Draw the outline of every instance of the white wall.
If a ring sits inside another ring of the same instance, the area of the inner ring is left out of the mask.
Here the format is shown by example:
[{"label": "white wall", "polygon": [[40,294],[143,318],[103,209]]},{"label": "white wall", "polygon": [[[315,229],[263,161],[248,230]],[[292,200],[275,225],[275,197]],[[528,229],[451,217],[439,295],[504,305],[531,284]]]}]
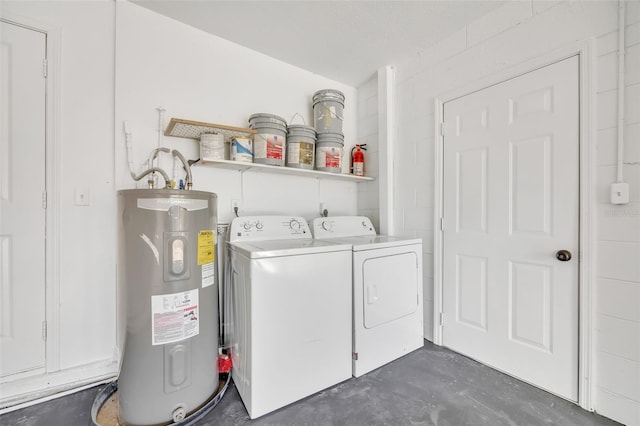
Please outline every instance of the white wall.
[{"label": "white wall", "polygon": [[[57,166],[59,194],[48,194],[59,210],[59,321],[49,324],[49,333],[51,337],[59,336],[59,359],[60,370],[98,361],[112,359],[115,339],[115,260],[113,128],[114,4],[110,2],[22,2],[2,1],[2,14],[54,29],[53,35],[59,38],[59,84],[54,95],[57,102],[55,116],[60,119],[55,125],[58,137],[56,141],[60,162]],[[88,188],[90,195],[90,206],[74,206],[74,188]],[[54,141],[48,140],[48,149],[52,149]],[[47,286],[56,286],[57,282],[48,282]],[[56,78],[52,69],[51,78]]]},{"label": "white wall", "polygon": [[[460,31],[434,47],[401,64],[396,64],[396,113],[397,117],[395,187],[395,228],[399,234],[425,238],[425,269],[432,270],[433,225],[434,97],[559,48],[594,37],[597,45],[597,93],[595,97],[597,165],[593,167],[597,184],[593,196],[598,202],[594,213],[598,231],[596,252],[595,319],[596,351],[594,361],[594,408],[600,413],[630,425],[640,425],[640,295],[640,148],[640,2],[628,2],[627,18],[626,117],[625,179],[631,185],[631,204],[624,206],[608,205],[608,187],[615,179],[616,97],[617,1],[581,2],[533,1],[511,2]],[[432,330],[433,282],[431,273],[425,283],[425,330]]]},{"label": "white wall", "polygon": [[[59,203],[60,229],[59,323],[50,325],[50,334],[59,335],[59,370],[74,370],[74,374],[61,374],[59,381],[75,384],[91,378],[95,371],[85,367],[97,361],[109,365],[113,373],[116,339],[116,189],[135,187],[127,168],[122,121],[129,120],[134,133],[134,158],[138,171],[158,140],[156,107],[165,106],[167,116],[246,127],[249,115],[255,112],[270,112],[290,119],[296,112],[312,125],[311,96],[317,89],[332,88],[340,90],[346,95],[344,131],[347,151],[357,140],[357,93],[355,89],[278,61],[169,19],[127,2],[99,1],[48,1],[44,2],[2,1],[2,15],[53,28],[53,35],[60,39],[58,84],[55,96],[59,101],[53,118],[59,131],[59,194],[49,194]],[[308,219],[319,215],[319,203],[324,202],[332,215],[356,213],[358,183],[344,181],[215,169],[203,166],[194,166],[195,189],[213,191],[219,194],[219,222],[229,222],[231,218],[230,199],[242,201],[241,215],[271,213],[300,215]],[[190,139],[164,138],[165,146],[181,150],[191,160],[199,157],[198,144]],[[90,207],[74,206],[74,188],[89,189]],[[45,379],[38,391],[51,387],[53,380]],[[164,158],[162,165],[172,172],[171,160]]]},{"label": "white wall", "polygon": [[376,229],[380,229],[379,183],[379,161],[378,136],[378,80],[376,75],[371,78],[358,87],[358,144],[367,144],[365,154],[365,175],[376,178],[376,180],[358,184],[358,215],[363,215],[369,217],[372,221]]},{"label": "white wall", "polygon": [[[308,124],[313,125],[312,96],[315,91],[326,88],[339,89],[346,96],[343,127],[346,153],[356,143],[358,135],[356,123],[358,102],[356,89],[284,63],[127,2],[117,2],[116,89],[116,164],[117,188],[134,187],[127,167],[122,121],[128,120],[134,133],[134,154],[136,167],[141,167],[149,152],[157,146],[157,106],[165,106],[167,119],[174,117],[241,127],[248,127],[248,118],[252,113],[264,112],[278,115],[290,122],[295,113],[300,114]],[[357,206],[357,183],[250,171],[219,170],[211,166],[195,165],[194,170],[194,188],[218,193],[219,223],[228,223],[232,218],[231,199],[241,200],[240,214],[297,214],[309,219],[319,216],[321,202],[325,203],[330,215],[355,214]],[[169,137],[164,140],[165,146],[178,149],[189,159],[199,159],[198,144],[194,140]],[[169,159],[161,164],[171,174],[172,167]],[[343,161],[343,171],[348,171],[348,161]],[[292,123],[302,123],[297,116]]]}]

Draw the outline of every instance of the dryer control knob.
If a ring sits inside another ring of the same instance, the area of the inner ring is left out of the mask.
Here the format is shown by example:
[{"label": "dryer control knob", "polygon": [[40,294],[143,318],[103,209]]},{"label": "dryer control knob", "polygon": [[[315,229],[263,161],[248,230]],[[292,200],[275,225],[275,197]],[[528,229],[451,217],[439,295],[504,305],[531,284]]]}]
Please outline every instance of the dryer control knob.
[{"label": "dryer control knob", "polygon": [[263,227],[264,226],[262,222],[258,221],[256,223],[256,229],[261,230]]},{"label": "dryer control knob", "polygon": [[249,230],[251,229],[251,223],[247,222],[246,221],[243,225],[244,229],[248,231]]},{"label": "dryer control knob", "polygon": [[331,222],[327,221],[322,221],[321,225],[323,229],[328,231],[331,230],[332,227]]},{"label": "dryer control knob", "polygon": [[297,220],[294,219],[290,221],[289,225],[291,229],[296,230],[300,229],[301,225]]}]

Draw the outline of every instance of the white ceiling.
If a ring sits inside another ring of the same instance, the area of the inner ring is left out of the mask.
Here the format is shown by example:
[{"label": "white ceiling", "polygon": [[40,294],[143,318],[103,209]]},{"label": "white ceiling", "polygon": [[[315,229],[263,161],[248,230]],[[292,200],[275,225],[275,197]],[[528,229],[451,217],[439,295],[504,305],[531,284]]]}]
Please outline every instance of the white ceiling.
[{"label": "white ceiling", "polygon": [[261,0],[257,1],[187,0],[132,0],[136,4],[264,54],[334,80],[356,87],[374,74],[379,67],[399,62],[447,37],[468,24],[505,3],[497,0],[347,1],[283,1]]}]

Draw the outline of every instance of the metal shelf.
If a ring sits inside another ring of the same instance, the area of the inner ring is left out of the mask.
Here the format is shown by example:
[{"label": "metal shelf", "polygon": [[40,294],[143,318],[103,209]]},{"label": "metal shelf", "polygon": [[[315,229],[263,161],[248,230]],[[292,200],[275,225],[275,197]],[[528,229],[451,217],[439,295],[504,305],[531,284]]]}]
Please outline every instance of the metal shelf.
[{"label": "metal shelf", "polygon": [[228,169],[240,171],[246,171],[250,170],[260,172],[293,175],[301,177],[312,177],[324,179],[330,179],[356,182],[373,181],[374,177],[362,177],[349,174],[342,174],[296,168],[267,165],[256,163],[247,163],[225,160],[201,160],[194,164],[203,165],[208,165]]}]

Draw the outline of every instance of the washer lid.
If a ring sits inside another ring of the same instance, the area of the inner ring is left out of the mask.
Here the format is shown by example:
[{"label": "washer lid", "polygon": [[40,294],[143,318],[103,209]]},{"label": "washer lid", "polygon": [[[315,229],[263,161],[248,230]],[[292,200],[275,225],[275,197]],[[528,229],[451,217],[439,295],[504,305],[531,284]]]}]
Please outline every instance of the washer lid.
[{"label": "washer lid", "polygon": [[250,258],[265,258],[302,255],[342,251],[351,251],[351,246],[347,243],[322,241],[307,239],[288,239],[286,240],[271,240],[240,242],[232,242],[228,243],[230,248]]},{"label": "washer lid", "polygon": [[328,241],[336,243],[347,244],[352,245],[354,251],[368,250],[385,248],[417,244],[422,244],[422,240],[419,238],[409,238],[379,235],[365,235],[361,236],[357,236],[337,238],[333,238],[319,241]]}]

